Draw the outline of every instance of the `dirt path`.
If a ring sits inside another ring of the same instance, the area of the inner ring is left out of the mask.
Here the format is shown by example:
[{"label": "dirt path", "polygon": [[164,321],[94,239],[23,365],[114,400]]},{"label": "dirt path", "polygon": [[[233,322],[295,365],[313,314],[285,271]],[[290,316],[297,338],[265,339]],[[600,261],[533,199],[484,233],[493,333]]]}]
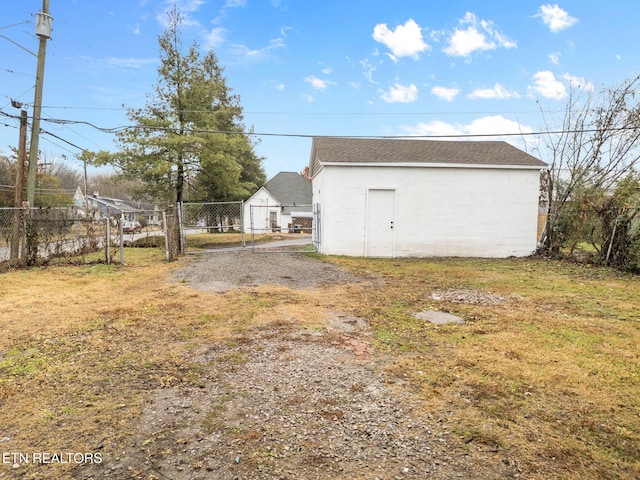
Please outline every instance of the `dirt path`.
[{"label": "dirt path", "polygon": [[[295,319],[283,318],[264,327],[240,334],[227,343],[211,345],[193,353],[190,361],[199,367],[200,379],[198,383],[157,390],[138,422],[137,433],[120,458],[83,472],[81,478],[148,478],[182,480],[209,479],[348,479],[501,478],[510,476],[507,466],[499,466],[487,476],[463,451],[456,451],[448,439],[452,427],[440,419],[415,415],[410,400],[395,388],[396,379],[387,379],[380,366],[385,360],[372,349],[372,335],[365,319],[351,317],[331,311],[323,329],[307,330]],[[329,265],[298,254],[253,254],[244,251],[195,257],[187,267],[176,273],[175,280],[195,288],[214,292],[270,284],[283,285],[295,290],[322,288],[322,285],[364,281]]]}]

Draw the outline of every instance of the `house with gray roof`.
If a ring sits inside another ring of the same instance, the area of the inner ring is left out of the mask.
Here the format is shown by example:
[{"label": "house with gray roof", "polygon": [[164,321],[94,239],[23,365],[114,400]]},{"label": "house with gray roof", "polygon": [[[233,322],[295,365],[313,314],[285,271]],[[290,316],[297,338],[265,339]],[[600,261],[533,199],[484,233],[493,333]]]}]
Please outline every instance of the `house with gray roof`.
[{"label": "house with gray roof", "polygon": [[537,245],[538,211],[540,172],[546,167],[545,163],[506,142],[498,141],[448,141],[315,137],[313,141],[309,165],[309,176],[312,180],[313,204],[318,213],[315,243],[320,253],[341,255],[381,257],[420,257],[443,256],[487,257],[525,256],[534,252]]},{"label": "house with gray roof", "polygon": [[74,203],[82,213],[86,209],[90,214],[98,218],[117,217],[121,217],[128,221],[140,222],[144,225],[151,224],[160,225],[162,213],[156,205],[138,201],[133,201],[101,196],[96,192],[91,195],[84,196],[79,186],[74,196]]},{"label": "house with gray roof", "polygon": [[280,232],[303,233],[311,233],[312,225],[312,190],[311,183],[296,172],[280,172],[268,181],[244,203],[244,219],[245,231],[255,233]]}]

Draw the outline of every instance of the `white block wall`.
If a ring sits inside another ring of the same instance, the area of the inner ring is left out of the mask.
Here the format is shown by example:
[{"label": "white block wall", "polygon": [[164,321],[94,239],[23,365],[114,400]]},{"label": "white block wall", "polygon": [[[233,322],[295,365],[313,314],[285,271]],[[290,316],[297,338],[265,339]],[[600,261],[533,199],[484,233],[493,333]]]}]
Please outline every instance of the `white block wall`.
[{"label": "white block wall", "polygon": [[321,206],[321,226],[319,251],[324,254],[364,256],[366,238],[366,201],[368,189],[395,189],[394,257],[452,256],[488,257],[526,256],[534,252],[536,245],[539,185],[539,169],[423,167],[337,166],[326,165],[313,179],[313,201]]}]

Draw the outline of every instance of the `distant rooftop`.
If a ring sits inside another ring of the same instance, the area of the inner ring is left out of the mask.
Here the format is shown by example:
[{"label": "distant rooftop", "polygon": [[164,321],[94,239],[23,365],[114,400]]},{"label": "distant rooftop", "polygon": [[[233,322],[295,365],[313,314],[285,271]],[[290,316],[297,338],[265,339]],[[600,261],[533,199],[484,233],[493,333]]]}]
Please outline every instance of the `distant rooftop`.
[{"label": "distant rooftop", "polygon": [[304,179],[299,173],[293,172],[280,172],[266,183],[264,187],[268,191],[283,205],[312,205],[312,188],[311,183]]}]

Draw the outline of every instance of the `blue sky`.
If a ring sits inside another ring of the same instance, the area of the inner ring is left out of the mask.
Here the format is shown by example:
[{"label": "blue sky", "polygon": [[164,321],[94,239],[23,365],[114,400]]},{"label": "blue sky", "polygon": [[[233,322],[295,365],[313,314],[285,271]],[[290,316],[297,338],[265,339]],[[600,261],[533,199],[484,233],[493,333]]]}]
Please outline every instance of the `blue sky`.
[{"label": "blue sky", "polygon": [[[240,96],[247,128],[253,128],[261,142],[257,149],[269,178],[281,171],[301,171],[308,163],[313,135],[360,136],[415,136],[509,134],[559,128],[570,88],[599,91],[640,74],[640,51],[637,47],[640,6],[636,0],[573,0],[550,3],[529,0],[484,2],[451,0],[443,3],[424,0],[322,0],[49,0],[54,31],[47,47],[42,118],[86,122],[105,129],[130,125],[124,107],[141,107],[156,83],[159,51],[157,39],[162,32],[170,9],[175,5],[185,18],[184,44],[198,43],[204,52],[213,48],[224,70],[228,85]],[[12,99],[25,103],[30,115],[34,94],[36,59],[38,41],[35,33],[35,13],[42,9],[41,0],[27,0],[0,6],[0,111],[17,116],[20,112],[11,106]],[[76,146],[94,151],[115,149],[114,136],[85,124],[43,121],[41,127],[60,138],[43,135],[39,145],[48,160],[64,161],[80,171]],[[0,153],[18,144],[18,121],[2,116],[0,120]],[[501,137],[547,161],[536,135],[524,137]]]}]

